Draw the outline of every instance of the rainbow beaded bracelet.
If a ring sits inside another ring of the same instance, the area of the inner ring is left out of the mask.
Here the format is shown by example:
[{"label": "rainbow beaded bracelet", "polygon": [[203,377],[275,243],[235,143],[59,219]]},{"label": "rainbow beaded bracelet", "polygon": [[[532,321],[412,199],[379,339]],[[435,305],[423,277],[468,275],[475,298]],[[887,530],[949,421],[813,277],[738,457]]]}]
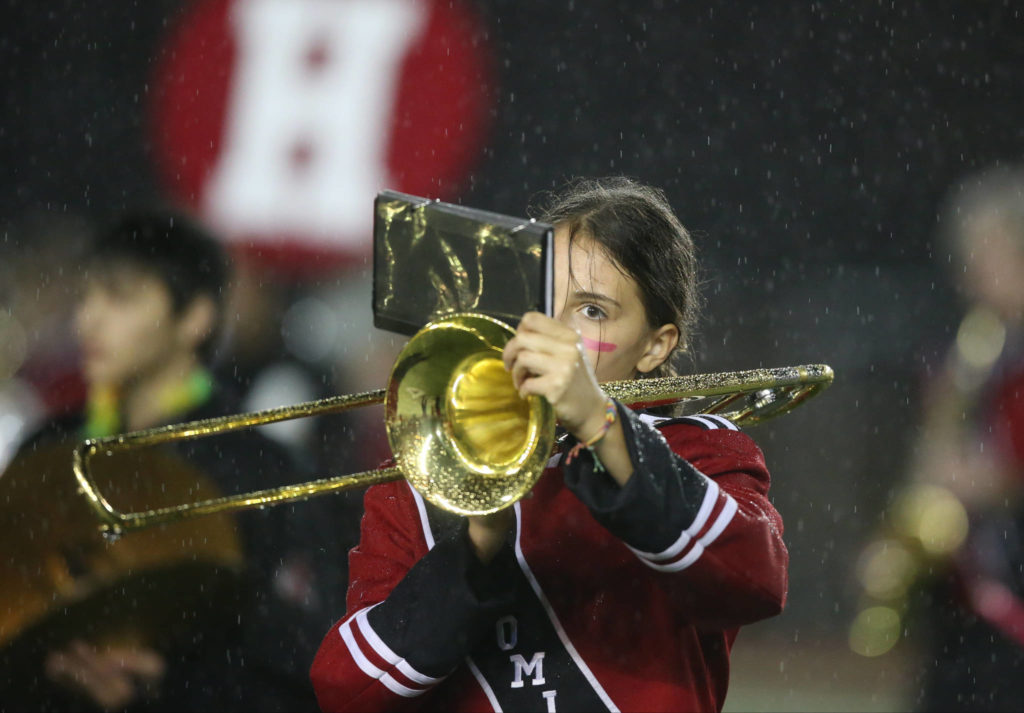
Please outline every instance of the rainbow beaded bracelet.
[{"label": "rainbow beaded bracelet", "polygon": [[603,465],[592,450],[594,446],[604,438],[616,420],[617,416],[617,410],[614,401],[608,397],[606,402],[605,417],[604,422],[596,435],[586,441],[580,441],[568,451],[564,463],[569,464],[584,449],[591,450],[595,463],[595,470],[604,471]]}]

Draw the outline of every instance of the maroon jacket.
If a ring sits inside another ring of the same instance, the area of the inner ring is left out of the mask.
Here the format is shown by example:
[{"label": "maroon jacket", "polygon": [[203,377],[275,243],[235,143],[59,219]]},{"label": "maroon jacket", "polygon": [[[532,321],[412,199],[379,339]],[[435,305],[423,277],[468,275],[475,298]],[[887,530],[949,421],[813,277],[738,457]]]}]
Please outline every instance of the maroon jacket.
[{"label": "maroon jacket", "polygon": [[660,421],[619,407],[635,472],[624,489],[597,470],[587,450],[566,467],[557,455],[529,495],[515,505],[515,535],[493,561],[484,566],[474,556],[466,534],[466,521],[435,508],[403,481],[373,487],[367,492],[360,545],[351,551],[347,615],[327,633],[310,673],[323,710],[538,710],[721,710],[729,676],[729,652],[739,626],[780,613],[786,596],[788,555],[783,543],[781,518],[766,497],[770,479],[760,449],[730,422],[714,415]]}]

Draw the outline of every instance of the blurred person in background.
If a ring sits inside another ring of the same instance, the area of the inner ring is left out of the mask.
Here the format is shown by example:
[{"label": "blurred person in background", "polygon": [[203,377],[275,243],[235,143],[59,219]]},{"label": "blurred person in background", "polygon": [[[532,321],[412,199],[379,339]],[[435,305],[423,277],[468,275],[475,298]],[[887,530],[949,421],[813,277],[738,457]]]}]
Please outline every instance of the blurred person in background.
[{"label": "blurred person in background", "polygon": [[[212,368],[215,380],[239,395],[238,411],[251,412],[328,398],[339,393],[352,393],[380,385],[385,380],[353,382],[349,376],[349,361],[338,358],[337,351],[351,346],[367,355],[371,351],[351,334],[343,334],[345,322],[355,313],[368,313],[369,285],[355,284],[341,301],[290,274],[283,274],[240,254],[234,261],[233,275],[225,301],[226,330],[230,337]],[[383,408],[362,408],[279,422],[258,427],[257,431],[283,449],[311,478],[322,478],[377,468],[389,455],[383,424]],[[323,503],[313,503],[313,508],[330,508],[332,541],[344,552],[358,541],[363,489],[332,493]],[[357,282],[350,274],[337,279],[339,286]],[[348,573],[334,569],[331,573],[343,583]],[[378,430],[367,433],[370,422]],[[339,560],[344,568],[345,556]]]},{"label": "blurred person in background", "polygon": [[920,646],[923,657],[916,701],[921,710],[966,711],[1019,710],[1024,700],[1024,530],[1024,320],[1024,167],[1000,167],[967,177],[953,188],[940,218],[942,239],[937,256],[952,268],[956,289],[966,308],[955,339],[926,389],[920,432],[910,456],[909,482],[895,498],[882,533],[863,551],[858,572],[867,603],[854,623],[850,643],[857,652],[874,656],[889,650],[903,634]]},{"label": "blurred person in background", "polygon": [[[108,649],[79,638],[45,656],[45,676],[36,681],[0,681],[4,706],[59,709],[89,707],[106,710],[315,710],[315,702],[306,674],[323,630],[338,605],[331,596],[344,589],[336,563],[344,558],[334,544],[337,512],[328,497],[318,501],[238,514],[236,524],[245,558],[237,600],[222,611],[210,612],[216,625],[195,632],[187,642],[169,650],[147,645]],[[88,399],[82,412],[55,418],[24,445],[20,454],[28,454],[56,443],[69,443],[133,430],[239,412],[239,398],[211,375],[210,365],[217,343],[230,267],[218,243],[186,217],[161,210],[131,215],[98,236],[85,265],[84,289],[74,314]],[[177,453],[212,479],[224,495],[308,479],[284,450],[256,432],[245,431],[178,444]]]},{"label": "blurred person in background", "polygon": [[80,409],[86,394],[79,372],[77,352],[71,326],[79,275],[72,267],[81,256],[88,234],[87,221],[75,216],[34,213],[6,226],[0,238],[0,473],[23,442],[49,417]]},{"label": "blurred person in background", "polygon": [[[300,281],[293,275],[281,274],[242,256],[237,260],[226,306],[230,339],[224,357],[214,365],[214,374],[242,394],[242,410],[253,411],[325,398],[337,393],[350,393],[379,387],[386,382],[392,360],[387,353],[375,358],[374,340],[367,339],[374,330],[369,318],[370,282],[349,271],[320,285]],[[338,474],[340,467],[350,471],[373,469],[390,456],[383,427],[383,407],[375,415],[365,408],[260,426],[260,432],[289,450],[306,467],[319,475]],[[364,374],[358,367],[365,358],[384,369],[383,373]],[[366,421],[376,425],[382,444],[363,436]],[[354,533],[357,537],[361,502],[354,505]],[[357,494],[341,493],[334,497],[357,500]]]}]

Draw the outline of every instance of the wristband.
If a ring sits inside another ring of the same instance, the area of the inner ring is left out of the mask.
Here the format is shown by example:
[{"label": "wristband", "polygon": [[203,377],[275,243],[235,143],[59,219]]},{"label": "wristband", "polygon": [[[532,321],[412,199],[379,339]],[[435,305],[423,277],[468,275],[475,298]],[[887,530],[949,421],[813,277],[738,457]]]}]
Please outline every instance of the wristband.
[{"label": "wristband", "polygon": [[604,471],[603,465],[591,449],[604,438],[616,420],[617,416],[617,411],[616,406],[613,400],[609,398],[606,402],[605,418],[603,423],[596,435],[586,441],[580,441],[568,451],[565,460],[565,464],[569,464],[584,448],[590,450],[594,458],[596,470]]}]

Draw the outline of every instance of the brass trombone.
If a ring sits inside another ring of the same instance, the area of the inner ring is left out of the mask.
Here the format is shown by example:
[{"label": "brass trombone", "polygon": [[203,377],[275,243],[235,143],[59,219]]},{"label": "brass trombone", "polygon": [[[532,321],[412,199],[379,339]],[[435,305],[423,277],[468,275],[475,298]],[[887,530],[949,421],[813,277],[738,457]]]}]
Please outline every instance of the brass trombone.
[{"label": "brass trombone", "polygon": [[[487,514],[507,507],[527,493],[540,476],[555,447],[555,419],[550,405],[541,397],[520,398],[501,362],[501,352],[515,332],[505,323],[479,314],[461,313],[438,318],[413,336],[398,356],[385,389],[335,397],[259,411],[159,427],[82,442],[73,453],[73,469],[81,491],[97,515],[103,534],[113,537],[142,528],[203,515],[263,507],[404,478],[430,502],[458,514]],[[396,460],[395,466],[138,512],[121,512],[112,507],[97,488],[89,467],[94,457],[166,443],[194,439],[270,423],[348,410],[384,402],[388,438]],[[833,370],[825,364],[612,382],[601,385],[608,395],[630,405],[644,407],[681,403],[702,413],[720,414],[741,425],[753,425],[788,412],[824,389],[833,381]]]}]

